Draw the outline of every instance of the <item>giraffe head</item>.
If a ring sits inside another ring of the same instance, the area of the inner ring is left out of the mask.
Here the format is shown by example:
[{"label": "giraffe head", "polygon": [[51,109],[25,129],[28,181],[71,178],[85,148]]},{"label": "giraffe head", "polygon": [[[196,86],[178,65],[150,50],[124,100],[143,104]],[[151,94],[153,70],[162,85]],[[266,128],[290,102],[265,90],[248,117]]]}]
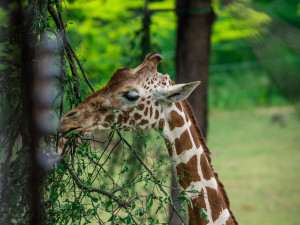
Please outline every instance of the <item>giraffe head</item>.
[{"label": "giraffe head", "polygon": [[198,86],[200,82],[195,82],[191,83],[174,85],[168,76],[157,72],[157,65],[163,58],[157,53],[150,53],[140,65],[133,69],[121,68],[115,72],[106,86],[96,92],[89,95],[75,108],[66,113],[60,121],[58,128],[59,133],[65,134],[71,131],[75,130],[81,133],[96,130],[109,130],[113,127],[117,127],[124,130],[129,130],[133,128],[139,127],[143,129],[152,128],[158,129],[164,126],[165,117],[163,112],[163,108],[172,105],[173,102],[178,102],[187,98],[194,89]]}]

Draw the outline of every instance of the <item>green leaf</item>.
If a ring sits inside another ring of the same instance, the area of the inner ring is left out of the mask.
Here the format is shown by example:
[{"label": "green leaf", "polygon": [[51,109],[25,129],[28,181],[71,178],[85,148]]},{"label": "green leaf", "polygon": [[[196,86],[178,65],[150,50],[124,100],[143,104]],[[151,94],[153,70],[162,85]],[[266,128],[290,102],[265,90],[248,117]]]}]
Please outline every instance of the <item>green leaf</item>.
[{"label": "green leaf", "polygon": [[181,173],[180,179],[183,180],[184,178],[184,173]]},{"label": "green leaf", "polygon": [[111,198],[108,202],[107,200],[105,207],[106,211],[110,212],[109,211],[111,210],[108,209],[112,204],[113,203]]},{"label": "green leaf", "polygon": [[158,212],[162,207],[163,206],[159,205],[156,211],[156,215]]},{"label": "green leaf", "polygon": [[179,215],[183,217],[184,215],[184,210],[180,209],[179,214]]},{"label": "green leaf", "polygon": [[138,208],[135,212],[135,215],[137,215],[141,217],[145,214],[146,210],[143,208],[142,207]]},{"label": "green leaf", "polygon": [[121,172],[121,174],[125,173],[125,172],[129,171],[129,167],[126,165],[125,165]]},{"label": "green leaf", "polygon": [[186,192],[183,190],[178,194],[182,195],[186,195]]},{"label": "green leaf", "polygon": [[93,202],[97,203],[98,202],[98,198],[94,196],[89,193],[87,193],[87,196],[91,198]]},{"label": "green leaf", "polygon": [[130,224],[131,220],[131,216],[129,214],[126,218],[126,224]]},{"label": "green leaf", "polygon": [[136,207],[135,202],[133,202],[131,208],[131,210],[134,210],[135,208]]},{"label": "green leaf", "polygon": [[191,207],[193,210],[193,205],[191,200],[189,196],[186,197],[187,202]]},{"label": "green leaf", "polygon": [[147,209],[150,209],[153,204],[153,198],[151,198],[147,205]]},{"label": "green leaf", "polygon": [[173,204],[173,203],[171,195],[172,194],[168,194],[166,197],[166,198],[171,204],[172,206]]},{"label": "green leaf", "polygon": [[94,158],[98,160],[101,158],[97,155],[99,154],[94,153],[96,154],[93,154],[93,158]]},{"label": "green leaf", "polygon": [[199,212],[200,213],[200,217],[203,218],[204,216],[204,218],[208,223],[209,219],[208,221],[208,215],[204,208],[201,208]]},{"label": "green leaf", "polygon": [[57,12],[60,13],[62,12],[62,6],[58,6],[57,8]]}]

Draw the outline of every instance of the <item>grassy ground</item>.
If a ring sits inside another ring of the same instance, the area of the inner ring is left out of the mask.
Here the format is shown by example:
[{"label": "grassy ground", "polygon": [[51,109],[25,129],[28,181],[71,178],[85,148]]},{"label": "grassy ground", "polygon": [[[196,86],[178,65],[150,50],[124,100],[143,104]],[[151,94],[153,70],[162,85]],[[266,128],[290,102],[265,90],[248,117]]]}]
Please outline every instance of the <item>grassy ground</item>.
[{"label": "grassy ground", "polygon": [[212,162],[221,179],[225,186],[231,202],[231,208],[240,224],[251,225],[255,225],[259,224],[268,225],[282,224],[286,225],[299,224],[300,216],[300,181],[299,177],[300,167],[300,121],[291,108],[278,108],[274,109],[262,109],[249,112],[234,112],[210,115],[210,124],[207,143],[212,153]]}]

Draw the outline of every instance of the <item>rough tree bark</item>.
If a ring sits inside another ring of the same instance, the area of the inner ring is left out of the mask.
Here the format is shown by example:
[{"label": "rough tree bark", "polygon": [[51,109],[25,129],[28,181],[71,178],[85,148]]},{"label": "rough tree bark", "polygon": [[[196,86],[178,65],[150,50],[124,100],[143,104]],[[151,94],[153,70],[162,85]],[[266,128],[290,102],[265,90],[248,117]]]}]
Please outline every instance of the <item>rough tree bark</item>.
[{"label": "rough tree bark", "polygon": [[[189,99],[190,102],[194,110],[199,125],[205,138],[206,137],[207,125],[207,74],[209,61],[210,45],[210,38],[212,25],[215,19],[215,15],[211,7],[211,0],[176,0],[176,4],[178,19],[177,35],[176,58],[176,73],[177,83],[182,83],[196,81],[201,81],[200,85],[194,92]],[[169,224],[174,225],[180,224],[179,218],[174,214]],[[178,195],[178,190],[172,189],[172,196],[173,202],[178,203],[176,200]],[[172,186],[177,188],[177,182],[174,175],[172,178]],[[177,203],[176,208],[180,209]]]}]

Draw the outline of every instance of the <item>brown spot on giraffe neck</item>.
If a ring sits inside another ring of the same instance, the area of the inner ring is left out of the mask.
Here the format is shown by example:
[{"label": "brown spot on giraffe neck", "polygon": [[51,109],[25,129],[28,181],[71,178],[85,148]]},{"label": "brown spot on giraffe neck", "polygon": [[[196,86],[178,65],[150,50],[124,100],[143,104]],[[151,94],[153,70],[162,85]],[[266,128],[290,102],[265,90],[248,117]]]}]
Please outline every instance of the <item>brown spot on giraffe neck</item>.
[{"label": "brown spot on giraffe neck", "polygon": [[153,108],[151,104],[150,109],[150,117],[151,119],[153,112]]},{"label": "brown spot on giraffe neck", "polygon": [[201,192],[197,197],[192,199],[191,201],[192,201],[193,208],[189,205],[188,204],[189,220],[189,225],[205,225],[209,223],[205,220],[204,216],[200,217],[200,211],[202,207],[206,212],[207,210],[207,208],[205,202],[205,196]]},{"label": "brown spot on giraffe neck", "polygon": [[127,111],[122,111],[123,115],[123,122],[126,123],[127,123],[127,122],[129,118],[129,112]]},{"label": "brown spot on giraffe neck", "polygon": [[182,112],[182,107],[180,102],[176,102],[175,104],[178,109]]},{"label": "brown spot on giraffe neck", "polygon": [[115,115],[113,114],[109,114],[105,119],[106,122],[111,123],[112,123],[115,117]]},{"label": "brown spot on giraffe neck", "polygon": [[190,186],[191,182],[195,182],[200,181],[200,177],[198,173],[198,166],[197,155],[195,155],[185,164],[180,164],[176,167],[177,173],[177,175],[179,179],[179,183],[184,190],[188,188]]},{"label": "brown spot on giraffe neck", "polygon": [[144,115],[147,116],[148,112],[148,108],[147,106],[144,112]]},{"label": "brown spot on giraffe neck", "polygon": [[123,116],[124,118],[123,114],[119,114],[118,116],[117,123],[118,124],[122,122],[123,122]]},{"label": "brown spot on giraffe neck", "polygon": [[168,151],[169,155],[172,157],[173,148],[172,147],[172,143],[168,140],[166,140],[166,144]]},{"label": "brown spot on giraffe neck", "polygon": [[193,147],[188,130],[185,130],[181,135],[180,137],[175,139],[175,146],[177,154],[178,155],[187,150],[191,149]]},{"label": "brown spot on giraffe neck", "polygon": [[149,121],[144,119],[140,122],[140,124],[141,126],[149,123]]},{"label": "brown spot on giraffe neck", "polygon": [[100,119],[100,115],[96,115],[93,120],[93,125],[97,125]]},{"label": "brown spot on giraffe neck", "polygon": [[225,225],[233,225],[237,224],[237,223],[233,221],[232,217],[231,217],[227,220]]},{"label": "brown spot on giraffe neck", "polygon": [[155,119],[158,119],[159,117],[159,111],[157,109],[155,112]]},{"label": "brown spot on giraffe neck", "polygon": [[193,124],[190,128],[190,130],[194,143],[197,149],[198,148],[202,145],[201,144],[200,141],[194,127],[194,126]]},{"label": "brown spot on giraffe neck", "polygon": [[137,120],[138,120],[143,116],[137,113],[134,114],[134,119]]},{"label": "brown spot on giraffe neck", "polygon": [[138,107],[139,110],[143,110],[144,108],[144,104],[139,104]]},{"label": "brown spot on giraffe neck", "polygon": [[176,127],[182,127],[184,124],[185,123],[183,118],[174,110],[170,111],[172,112],[169,112],[168,116],[169,116],[168,120],[170,129],[171,131]]},{"label": "brown spot on giraffe neck", "polygon": [[135,121],[136,122],[134,119],[130,119],[129,124],[130,125],[135,125]]},{"label": "brown spot on giraffe neck", "polygon": [[202,172],[204,179],[208,180],[212,178],[213,176],[214,178],[214,174],[211,167],[207,161],[206,157],[204,153],[205,152],[203,152],[200,157],[200,164]]},{"label": "brown spot on giraffe neck", "polygon": [[221,197],[220,192],[218,192],[214,189],[207,187],[206,186],[207,196],[211,210],[212,219],[213,221],[217,220],[219,216],[222,211],[222,210],[227,208],[222,196]]},{"label": "brown spot on giraffe neck", "polygon": [[161,128],[163,130],[165,126],[165,121],[162,117],[159,121],[158,125],[160,129]]},{"label": "brown spot on giraffe neck", "polygon": [[189,122],[190,119],[188,113],[184,110],[185,117],[187,122]]}]

